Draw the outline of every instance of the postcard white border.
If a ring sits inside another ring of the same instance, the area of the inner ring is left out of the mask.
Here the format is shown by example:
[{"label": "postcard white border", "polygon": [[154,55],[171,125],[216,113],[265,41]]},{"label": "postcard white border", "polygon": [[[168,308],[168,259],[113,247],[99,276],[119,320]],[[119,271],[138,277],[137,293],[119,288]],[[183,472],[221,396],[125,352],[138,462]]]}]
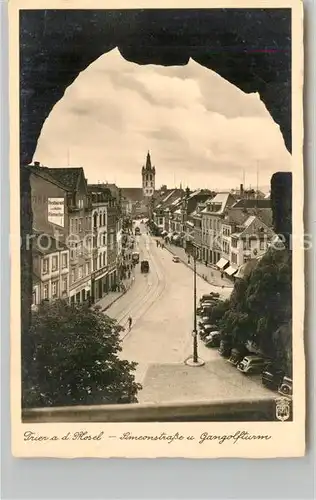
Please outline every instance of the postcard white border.
[{"label": "postcard white border", "polygon": [[[73,1],[10,0],[9,7],[10,88],[10,222],[11,266],[11,398],[12,454],[21,457],[133,457],[137,458],[174,457],[202,458],[233,457],[255,458],[297,457],[305,454],[305,371],[304,348],[304,253],[302,245],[298,244],[293,247],[293,372],[294,387],[293,422],[209,423],[151,423],[97,424],[25,424],[21,423],[20,340],[20,250],[19,219],[20,215],[19,168],[20,163],[19,146],[19,9],[48,9],[161,8],[292,8],[292,125],[293,149],[292,153],[293,177],[293,231],[296,241],[302,242],[304,233],[303,218],[304,194],[303,165],[303,2],[279,0],[271,2],[263,1],[213,1],[210,6],[207,2],[169,1],[152,2],[102,1],[77,0]],[[156,435],[162,432],[173,434],[177,431],[184,435],[198,436],[204,432],[212,434],[232,434],[239,430],[246,430],[251,434],[269,434],[273,438],[267,441],[239,442],[235,445],[228,442],[221,445],[212,442],[199,445],[197,441],[177,441],[170,444],[165,442],[129,441],[114,440],[108,437],[130,431],[134,434],[149,434]],[[64,435],[69,431],[73,432],[85,430],[95,435],[104,430],[104,438],[100,441],[63,441],[25,442],[23,436],[26,429],[47,435]]]}]

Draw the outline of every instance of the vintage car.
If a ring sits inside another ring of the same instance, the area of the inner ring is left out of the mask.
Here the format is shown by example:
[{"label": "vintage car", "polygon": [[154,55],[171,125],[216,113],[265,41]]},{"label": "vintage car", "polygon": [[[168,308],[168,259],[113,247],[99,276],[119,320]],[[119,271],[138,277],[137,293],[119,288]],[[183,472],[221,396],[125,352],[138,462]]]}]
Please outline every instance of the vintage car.
[{"label": "vintage car", "polygon": [[220,345],[218,350],[219,354],[223,357],[229,357],[232,348],[231,341],[226,339],[224,339],[220,341]]},{"label": "vintage car", "polygon": [[262,372],[267,364],[267,359],[257,355],[249,355],[244,357],[242,361],[237,365],[237,369],[243,373],[250,375],[251,374],[262,373]]},{"label": "vintage car", "polygon": [[180,262],[180,258],[178,256],[174,255],[172,258],[172,261],[176,263],[179,263]]},{"label": "vintage car", "polygon": [[206,337],[212,332],[214,331],[218,331],[218,326],[210,323],[207,323],[200,326],[199,330],[200,337],[202,340]]},{"label": "vintage car", "polygon": [[283,380],[284,375],[284,371],[278,367],[272,364],[268,364],[262,373],[262,384],[266,387],[272,390],[278,390]]},{"label": "vintage car", "polygon": [[210,333],[204,340],[206,347],[219,347],[220,344],[221,334],[219,331],[214,331]]},{"label": "vintage car", "polygon": [[282,395],[285,396],[292,396],[293,388],[293,382],[291,378],[286,376],[285,375],[281,384],[278,392]]},{"label": "vintage car", "polygon": [[132,253],[132,261],[134,264],[138,264],[139,263],[140,255],[139,257],[139,252],[135,252],[137,251],[133,252]]},{"label": "vintage car", "polygon": [[149,271],[149,262],[147,260],[143,260],[141,263],[141,273],[148,273]]},{"label": "vintage car", "polygon": [[246,348],[241,346],[242,347],[237,348],[233,348],[230,353],[230,358],[229,356],[228,362],[229,362],[235,366],[237,366],[243,359],[246,355],[250,354],[248,350]]}]

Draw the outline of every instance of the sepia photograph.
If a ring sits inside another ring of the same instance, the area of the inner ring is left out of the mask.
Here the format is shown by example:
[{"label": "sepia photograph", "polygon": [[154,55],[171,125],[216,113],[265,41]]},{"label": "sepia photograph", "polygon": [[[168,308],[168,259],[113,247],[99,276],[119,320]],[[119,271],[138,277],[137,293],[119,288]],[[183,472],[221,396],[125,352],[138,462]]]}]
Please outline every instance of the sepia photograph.
[{"label": "sepia photograph", "polygon": [[[294,105],[293,88],[300,90],[302,66],[294,68],[292,4],[269,8],[237,7],[230,8],[138,8],[132,9],[26,8],[13,9],[16,20],[19,116],[16,128],[18,184],[11,182],[18,191],[14,230],[20,242],[15,269],[19,292],[11,298],[14,318],[21,326],[12,334],[20,346],[12,357],[15,384],[21,384],[16,396],[25,446],[37,440],[48,441],[44,425],[65,424],[69,429],[66,440],[100,440],[105,431],[103,424],[138,423],[137,432],[126,426],[108,437],[123,441],[182,440],[174,432],[149,432],[146,423],[206,423],[196,439],[200,446],[205,441],[270,441],[271,435],[255,424],[272,423],[283,431],[299,417],[295,410],[296,386],[304,394],[304,374],[298,375],[295,358],[303,363],[304,274],[294,253],[304,247],[299,224],[295,233],[292,212],[302,219],[303,197],[300,115],[293,133],[293,113],[302,112],[300,93]],[[236,423],[233,431],[213,433],[215,423]],[[302,302],[294,329],[293,295]],[[89,423],[98,424],[97,432],[86,430]],[[301,281],[295,289],[294,276],[300,275]]]}]

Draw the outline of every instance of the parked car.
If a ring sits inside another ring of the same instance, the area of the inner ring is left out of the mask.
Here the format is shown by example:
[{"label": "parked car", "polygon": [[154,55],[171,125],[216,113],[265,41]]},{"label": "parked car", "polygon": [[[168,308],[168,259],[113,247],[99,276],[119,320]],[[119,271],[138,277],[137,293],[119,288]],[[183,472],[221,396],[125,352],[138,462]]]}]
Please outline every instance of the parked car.
[{"label": "parked car", "polygon": [[174,255],[172,258],[172,261],[176,263],[179,263],[180,262],[180,258],[179,257]]},{"label": "parked car", "polygon": [[209,292],[211,293],[202,295],[199,302],[201,303],[208,300],[219,299],[220,295],[219,293],[215,292]]},{"label": "parked car", "polygon": [[218,331],[217,325],[206,323],[201,326],[199,331],[200,335],[200,338],[203,339],[207,336],[212,332],[214,331]]},{"label": "parked car", "polygon": [[139,252],[133,252],[132,255],[132,262],[136,264],[140,263],[139,262],[139,257],[140,259]]},{"label": "parked car", "polygon": [[237,348],[233,348],[230,353],[230,358],[229,356],[228,362],[229,362],[235,366],[236,366],[242,361],[245,356],[249,354],[249,351],[244,347],[245,348],[241,347]]},{"label": "parked car", "polygon": [[266,366],[266,367],[262,373],[262,384],[268,388],[274,390],[278,390],[283,380],[284,375],[284,371],[276,366],[272,364]]},{"label": "parked car", "polygon": [[207,314],[211,311],[215,304],[211,302],[204,302],[203,305],[197,308],[197,314],[201,316],[205,314],[203,313],[207,313]]},{"label": "parked car", "polygon": [[149,271],[149,262],[147,260],[143,260],[141,263],[141,273],[148,273]]},{"label": "parked car", "polygon": [[219,347],[220,343],[221,333],[218,331],[213,331],[204,339],[205,345],[208,347]]},{"label": "parked car", "polygon": [[205,325],[210,323],[210,320],[208,315],[202,315],[198,323],[198,326],[201,328]]},{"label": "parked car", "polygon": [[231,341],[225,339],[220,341],[220,345],[218,350],[219,354],[223,357],[229,357],[230,355],[231,350],[232,346],[231,345]]},{"label": "parked car", "polygon": [[256,355],[247,355],[249,356],[245,356],[241,362],[239,362],[237,366],[238,370],[246,374],[250,374],[261,373],[264,369],[267,364],[267,360],[264,358],[260,356]]},{"label": "parked car", "polygon": [[285,396],[292,396],[293,388],[293,382],[291,378],[286,376],[284,376],[278,392],[282,395]]}]

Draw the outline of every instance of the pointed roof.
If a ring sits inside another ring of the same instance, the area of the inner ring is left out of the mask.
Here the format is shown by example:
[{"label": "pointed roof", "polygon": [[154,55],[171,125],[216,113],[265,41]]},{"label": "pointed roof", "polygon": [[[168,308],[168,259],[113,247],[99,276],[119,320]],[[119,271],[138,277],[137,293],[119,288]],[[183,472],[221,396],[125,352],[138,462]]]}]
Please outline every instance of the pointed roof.
[{"label": "pointed roof", "polygon": [[146,161],[146,170],[150,170],[152,169],[151,160],[150,153],[148,150]]}]

